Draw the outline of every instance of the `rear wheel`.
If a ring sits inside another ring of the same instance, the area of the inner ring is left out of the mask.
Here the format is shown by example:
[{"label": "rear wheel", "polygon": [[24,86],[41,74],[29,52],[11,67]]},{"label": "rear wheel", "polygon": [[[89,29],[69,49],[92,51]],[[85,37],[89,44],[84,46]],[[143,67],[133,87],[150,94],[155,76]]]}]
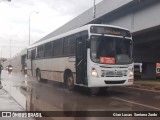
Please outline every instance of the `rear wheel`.
[{"label": "rear wheel", "polygon": [[37,77],[37,81],[39,81],[40,83],[41,79],[41,75],[40,70],[37,70],[36,77]]},{"label": "rear wheel", "polygon": [[69,74],[65,74],[65,86],[66,86],[68,90],[73,90],[74,88],[74,81],[73,74],[71,73],[67,73]]}]

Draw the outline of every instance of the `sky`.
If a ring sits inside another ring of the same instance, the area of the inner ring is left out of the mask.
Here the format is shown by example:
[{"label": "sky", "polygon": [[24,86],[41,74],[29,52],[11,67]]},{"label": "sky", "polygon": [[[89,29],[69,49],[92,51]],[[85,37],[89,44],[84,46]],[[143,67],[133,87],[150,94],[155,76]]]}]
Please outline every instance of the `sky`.
[{"label": "sky", "polygon": [[[29,17],[30,19],[30,42],[31,44],[37,41],[58,28],[71,20],[80,14],[84,12],[90,8],[93,7],[94,0],[11,0],[11,2],[7,2],[7,0],[0,0],[0,57],[4,57],[7,58],[15,56],[16,54],[28,46],[29,42]],[[102,1],[103,0],[96,0],[96,4]]]}]

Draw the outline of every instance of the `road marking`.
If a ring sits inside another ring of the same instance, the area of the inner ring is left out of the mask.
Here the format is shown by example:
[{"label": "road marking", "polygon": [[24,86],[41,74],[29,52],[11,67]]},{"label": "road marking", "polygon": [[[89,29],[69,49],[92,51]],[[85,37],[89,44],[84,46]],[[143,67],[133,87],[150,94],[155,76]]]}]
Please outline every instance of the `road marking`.
[{"label": "road marking", "polygon": [[160,91],[151,90],[140,88],[130,87],[128,87],[126,88],[135,89],[147,91],[160,93]]},{"label": "road marking", "polygon": [[158,110],[160,111],[160,108],[155,107],[143,104],[131,101],[130,101],[123,99],[115,97],[112,97],[112,98],[120,101],[127,102],[133,104],[142,106],[153,109]]}]

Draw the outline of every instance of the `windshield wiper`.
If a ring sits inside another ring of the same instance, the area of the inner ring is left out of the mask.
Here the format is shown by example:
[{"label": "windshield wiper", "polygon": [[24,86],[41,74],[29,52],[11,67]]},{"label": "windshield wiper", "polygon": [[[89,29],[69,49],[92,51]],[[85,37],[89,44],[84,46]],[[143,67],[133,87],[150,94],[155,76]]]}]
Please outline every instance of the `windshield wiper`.
[{"label": "windshield wiper", "polygon": [[77,67],[82,63],[83,59],[81,60],[80,61],[77,65]]}]

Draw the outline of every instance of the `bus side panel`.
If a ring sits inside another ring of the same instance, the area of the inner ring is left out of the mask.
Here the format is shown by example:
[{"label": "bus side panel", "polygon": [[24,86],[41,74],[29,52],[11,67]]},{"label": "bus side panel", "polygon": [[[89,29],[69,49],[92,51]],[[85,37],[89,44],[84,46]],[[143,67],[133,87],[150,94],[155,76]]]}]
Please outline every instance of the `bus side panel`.
[{"label": "bus side panel", "polygon": [[62,57],[60,58],[55,58],[45,59],[35,60],[34,64],[35,70],[33,71],[36,71],[36,69],[40,69],[41,73],[41,78],[45,79],[52,80],[60,82],[61,82],[65,81],[63,79],[64,72],[66,69],[70,69],[75,77],[74,73],[75,75],[75,62],[73,61],[69,61],[69,57]]}]

